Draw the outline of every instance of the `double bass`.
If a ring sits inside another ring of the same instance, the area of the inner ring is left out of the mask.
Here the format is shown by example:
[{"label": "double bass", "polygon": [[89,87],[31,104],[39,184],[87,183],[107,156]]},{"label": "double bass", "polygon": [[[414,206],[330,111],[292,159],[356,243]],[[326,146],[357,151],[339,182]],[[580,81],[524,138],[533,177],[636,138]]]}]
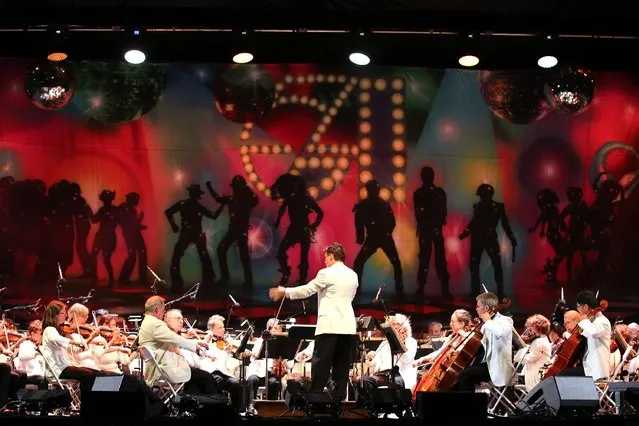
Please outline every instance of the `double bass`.
[{"label": "double bass", "polygon": [[[413,401],[415,401],[418,392],[424,392],[447,391],[456,383],[459,373],[469,366],[475,357],[482,344],[483,333],[481,331],[481,322],[477,317],[473,323],[474,325],[469,334],[463,337],[459,334],[451,337],[448,343],[434,362],[430,369],[421,379],[413,389],[412,394]],[[511,303],[510,299],[504,298],[503,303],[492,309],[491,318],[498,312],[509,307]]]},{"label": "double bass", "polygon": [[[555,360],[548,370],[546,372],[543,378],[544,379],[554,376],[566,369],[574,367],[584,353],[586,341],[586,338],[581,334],[583,330],[578,325],[572,332],[570,337],[566,340],[565,340],[555,356]],[[595,316],[599,313],[604,311],[608,306],[608,302],[605,300],[601,300],[599,307],[593,309],[589,317],[590,321],[593,321]]]}]

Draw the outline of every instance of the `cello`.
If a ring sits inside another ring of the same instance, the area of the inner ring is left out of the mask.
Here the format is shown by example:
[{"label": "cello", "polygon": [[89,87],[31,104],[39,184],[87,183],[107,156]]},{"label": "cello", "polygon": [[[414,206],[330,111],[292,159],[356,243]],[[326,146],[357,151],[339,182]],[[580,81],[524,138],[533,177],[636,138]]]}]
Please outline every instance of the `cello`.
[{"label": "cello", "polygon": [[[578,325],[572,332],[570,337],[566,340],[563,343],[556,355],[555,360],[548,370],[546,372],[543,378],[543,380],[556,375],[568,368],[574,367],[584,353],[586,340],[581,334],[583,330]],[[590,321],[593,321],[595,316],[599,313],[604,311],[608,306],[608,302],[605,300],[601,300],[599,307],[593,309],[589,317]]]},{"label": "cello", "polygon": [[[413,401],[415,401],[418,392],[424,392],[447,391],[456,383],[459,373],[469,366],[475,357],[482,344],[483,333],[481,331],[481,321],[477,318],[475,318],[473,327],[465,337],[460,334],[455,337],[451,337],[446,347],[434,362],[430,369],[421,379],[413,389],[412,394]],[[492,309],[491,318],[498,312],[510,306],[511,302],[509,298],[504,298],[503,303]]]}]

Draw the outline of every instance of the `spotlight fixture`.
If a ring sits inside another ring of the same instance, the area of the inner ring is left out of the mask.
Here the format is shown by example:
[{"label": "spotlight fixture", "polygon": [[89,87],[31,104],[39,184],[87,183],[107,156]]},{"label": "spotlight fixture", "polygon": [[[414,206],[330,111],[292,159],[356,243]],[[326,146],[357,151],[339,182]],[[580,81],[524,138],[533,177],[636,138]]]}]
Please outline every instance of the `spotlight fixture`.
[{"label": "spotlight fixture", "polygon": [[66,60],[68,57],[67,53],[61,52],[54,52],[49,54],[48,53],[47,59],[54,62],[58,62]]},{"label": "spotlight fixture", "polygon": [[48,35],[46,45],[47,43],[47,60],[54,62],[58,62],[66,60],[68,56],[66,43],[68,35],[68,28],[64,27],[48,26],[47,31]]},{"label": "spotlight fixture", "polygon": [[145,53],[140,50],[135,49],[131,49],[124,53],[124,58],[128,63],[137,65],[142,63],[146,60],[146,56]]},{"label": "spotlight fixture", "polygon": [[539,67],[547,69],[552,68],[558,64],[558,59],[554,56],[550,55],[546,55],[541,57],[540,57],[537,62],[537,63]]},{"label": "spotlight fixture", "polygon": [[253,54],[249,52],[242,52],[235,54],[232,59],[234,63],[241,64],[243,64],[250,63],[254,58]]},{"label": "spotlight fixture", "polygon": [[352,63],[356,65],[363,66],[367,65],[371,62],[369,56],[363,53],[359,52],[354,52],[349,55],[349,59]]},{"label": "spotlight fixture", "polygon": [[464,55],[458,59],[458,63],[462,66],[467,67],[473,67],[479,64],[479,59],[477,56],[471,55]]}]

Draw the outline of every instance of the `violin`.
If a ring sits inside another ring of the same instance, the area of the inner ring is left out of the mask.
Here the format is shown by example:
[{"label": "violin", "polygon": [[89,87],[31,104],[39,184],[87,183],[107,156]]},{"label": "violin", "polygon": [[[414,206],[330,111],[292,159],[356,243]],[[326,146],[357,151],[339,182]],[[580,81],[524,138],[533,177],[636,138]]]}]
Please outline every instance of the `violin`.
[{"label": "violin", "polygon": [[279,380],[283,378],[286,375],[287,371],[286,367],[285,362],[280,356],[278,359],[273,360],[273,366],[272,366],[270,374],[277,378]]},{"label": "violin", "polygon": [[180,335],[188,339],[192,339],[205,340],[208,336],[206,332],[198,329],[189,329],[185,328],[180,331]]}]

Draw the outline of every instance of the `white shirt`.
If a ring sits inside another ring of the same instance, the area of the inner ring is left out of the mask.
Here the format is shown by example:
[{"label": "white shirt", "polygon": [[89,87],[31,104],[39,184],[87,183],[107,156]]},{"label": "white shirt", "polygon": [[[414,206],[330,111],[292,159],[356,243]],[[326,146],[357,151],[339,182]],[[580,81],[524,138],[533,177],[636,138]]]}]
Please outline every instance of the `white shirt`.
[{"label": "white shirt", "polygon": [[54,327],[50,326],[44,329],[42,340],[40,347],[40,351],[51,370],[51,372],[47,367],[46,374],[47,378],[51,378],[50,375],[52,372],[55,378],[59,377],[63,370],[69,366],[76,366],[69,354],[68,350],[71,340],[59,334],[58,330]]},{"label": "white shirt", "polygon": [[[407,351],[402,354],[395,355],[395,364],[398,368],[406,389],[411,389],[415,386],[417,379],[417,367],[413,367],[414,360],[418,345],[416,339],[409,337],[404,341]],[[390,346],[387,340],[383,340],[375,352],[375,356],[371,362],[374,372],[378,372],[392,369],[392,360]]]},{"label": "white shirt", "polygon": [[522,372],[524,376],[525,390],[529,391],[537,385],[540,381],[539,372],[543,366],[550,362],[551,349],[551,345],[547,336],[543,336],[537,338],[528,346],[518,351],[514,358],[515,363],[520,362],[523,366]]},{"label": "white shirt", "polygon": [[[84,350],[76,346],[73,346],[69,348],[70,353],[72,358],[76,364],[82,367],[98,370],[96,359],[96,355],[94,352],[95,345],[92,343],[87,345],[88,349]],[[81,343],[81,342],[86,341],[82,336],[76,333],[72,333],[71,338],[73,341]],[[101,336],[97,336],[96,339],[100,337]]]},{"label": "white shirt", "polygon": [[[254,375],[260,378],[264,378],[266,371],[266,365],[268,365],[269,372],[273,366],[273,359],[271,358],[268,359],[268,363],[266,364],[264,358],[256,359],[252,355],[251,361],[247,369],[246,376],[247,378]],[[260,337],[255,339],[254,345],[252,350],[252,354],[256,356],[261,350],[263,343],[263,339]]]},{"label": "white shirt", "polygon": [[610,322],[602,313],[598,313],[592,321],[588,319],[580,321],[578,325],[582,330],[582,334],[587,340],[586,351],[583,360],[584,371],[586,376],[590,376],[595,380],[604,379],[609,376],[610,368],[610,350],[611,328]]},{"label": "white shirt", "polygon": [[336,262],[329,267],[320,270],[315,278],[305,285],[285,289],[286,295],[291,299],[302,299],[307,298],[317,293],[318,297],[318,315],[315,335],[328,334],[356,334],[356,321],[352,304],[358,285],[358,278],[356,273],[342,262]]},{"label": "white shirt", "polygon": [[483,333],[482,344],[485,349],[485,358],[492,383],[496,386],[506,386],[514,377],[514,368],[512,362],[512,331],[513,323],[512,318],[496,313],[493,318],[487,321],[482,325],[481,332]]},{"label": "white shirt", "polygon": [[37,346],[30,340],[25,340],[20,344],[17,357],[15,362],[17,371],[18,370],[26,372],[28,377],[35,376],[45,376],[44,369],[44,359],[41,354],[37,352]]}]

